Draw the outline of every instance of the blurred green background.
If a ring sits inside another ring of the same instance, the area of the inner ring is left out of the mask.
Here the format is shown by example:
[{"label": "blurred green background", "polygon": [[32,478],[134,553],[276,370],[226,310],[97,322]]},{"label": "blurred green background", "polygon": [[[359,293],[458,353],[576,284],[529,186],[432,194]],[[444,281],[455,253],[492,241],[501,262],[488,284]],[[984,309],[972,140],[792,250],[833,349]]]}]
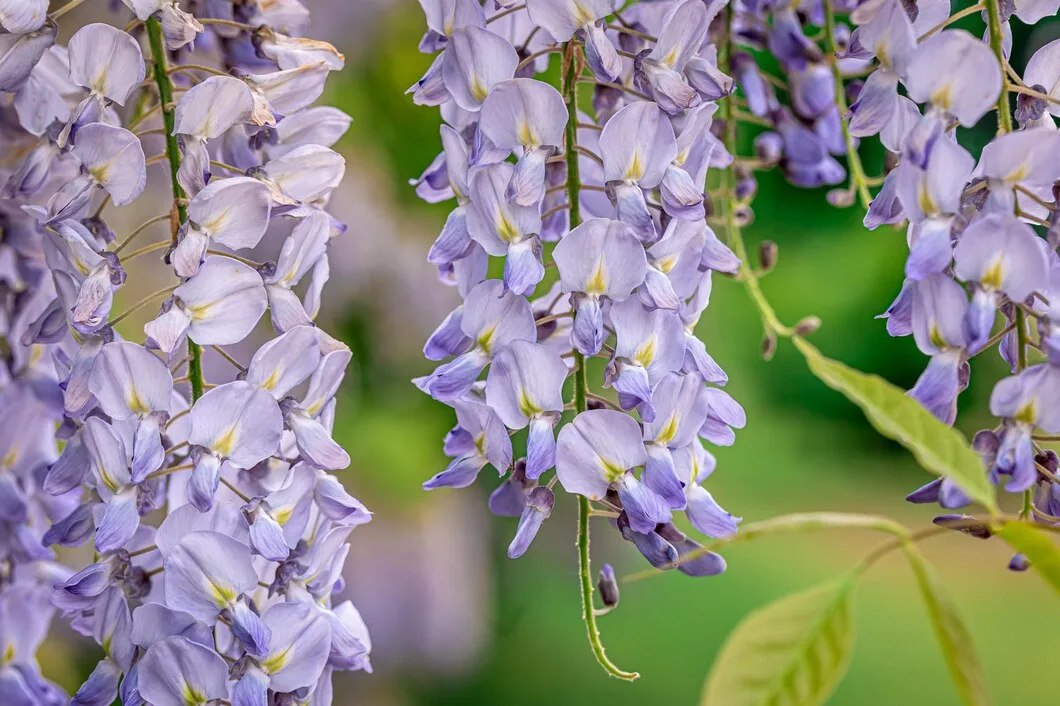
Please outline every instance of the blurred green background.
[{"label": "blurred green background", "polygon": [[[417,108],[402,92],[421,75],[431,59],[415,50],[424,25],[415,0],[356,0],[329,25],[327,1],[313,7],[349,60],[346,70],[332,79],[330,100],[355,118],[344,145],[350,177],[332,205],[350,225],[348,251],[332,257],[330,329],[353,346],[355,358],[339,409],[336,435],[354,459],[342,478],[376,514],[375,522],[354,532],[347,572],[350,594],[373,632],[375,673],[336,676],[335,703],[380,706],[697,703],[702,683],[725,637],[748,612],[791,591],[806,588],[845,571],[885,539],[862,532],[834,532],[762,539],[726,552],[730,570],[719,578],[695,579],[674,573],[623,586],[620,608],[599,620],[608,653],[619,666],[643,674],[633,685],[609,679],[594,662],[581,620],[576,570],[574,501],[564,495],[527,556],[513,563],[504,554],[516,522],[487,516],[484,501],[497,482],[487,470],[470,490],[423,492],[419,484],[445,466],[440,440],[453,421],[450,410],[419,393],[408,380],[433,368],[418,352],[427,334],[455,303],[455,293],[437,282],[423,258],[451,205],[425,206],[407,184],[440,150],[437,109]],[[916,528],[929,524],[933,510],[904,503],[903,495],[930,479],[902,449],[876,435],[856,408],[812,377],[798,354],[785,342],[772,362],[762,361],[760,321],[739,283],[717,276],[712,300],[698,331],[732,380],[727,388],[746,408],[749,421],[732,448],[715,450],[719,467],[707,486],[725,507],[749,522],[797,511],[830,510],[886,514]],[[779,264],[762,284],[785,323],[813,313],[824,323],[813,339],[825,354],[909,388],[927,363],[910,338],[891,339],[874,316],[885,309],[900,287],[905,250],[903,229],[863,230],[857,208],[838,210],[825,205],[824,193],[793,189],[773,172],[761,175],[754,224],[745,231],[751,253],[764,238],[780,244]],[[1060,604],[1037,575],[1005,570],[1011,553],[997,541],[983,542],[954,534],[931,539],[922,546],[949,585],[978,645],[996,704],[1055,701],[1056,688],[1043,670],[1053,657],[1051,636],[1060,631]],[[958,704],[910,572],[897,555],[874,567],[858,592],[858,645],[851,669],[830,703],[836,706]],[[967,435],[991,425],[985,402],[1004,369],[995,353],[973,359],[971,386],[962,396],[959,426]],[[636,550],[601,520],[594,520],[593,567],[612,562],[620,576],[646,567]],[[62,679],[76,689],[76,671],[92,669],[94,655],[69,667]],[[866,150],[867,171],[880,173],[882,154]],[[980,143],[989,133],[961,135]],[[1030,53],[1012,58],[1020,68]]]}]

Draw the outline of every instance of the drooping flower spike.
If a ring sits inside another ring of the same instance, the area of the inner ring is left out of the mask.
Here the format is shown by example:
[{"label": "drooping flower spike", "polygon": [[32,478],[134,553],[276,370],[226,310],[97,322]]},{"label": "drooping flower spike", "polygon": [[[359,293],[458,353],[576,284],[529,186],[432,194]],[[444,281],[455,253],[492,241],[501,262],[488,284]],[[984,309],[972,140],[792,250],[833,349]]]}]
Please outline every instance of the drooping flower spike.
[{"label": "drooping flower spike", "polygon": [[[349,466],[349,455],[331,438],[338,388],[352,353],[314,324],[327,274],[327,245],[346,228],[322,210],[345,172],[344,159],[331,149],[351,120],[337,109],[315,105],[329,72],[342,67],[342,56],[328,44],[286,34],[304,30],[309,15],[299,0],[276,6],[215,1],[199,19],[174,0],[124,0],[118,27],[93,22],[67,36],[55,22],[79,1],[55,10],[50,20],[46,1],[0,2],[0,91],[9,94],[1,133],[13,159],[0,173],[5,239],[0,245],[0,328],[7,347],[0,373],[0,641],[0,702],[26,705],[203,704],[330,703],[334,671],[369,669],[370,638],[353,604],[335,602],[350,531],[372,517],[331,472]],[[35,654],[56,612],[102,647],[102,658],[72,697],[42,677]],[[135,201],[155,215],[132,233],[114,233],[114,211]],[[263,263],[245,257],[274,225],[292,233]],[[167,164],[172,197],[145,190],[148,166]],[[92,564],[66,567],[54,548],[86,545],[95,550]],[[226,357],[230,373],[203,378],[204,356]],[[267,311],[277,333],[270,341],[253,333]],[[172,64],[194,44],[196,65]],[[141,309],[149,315],[141,329],[128,318]],[[149,255],[164,269],[141,267]],[[219,348],[239,344],[242,355]]]},{"label": "drooping flower spike", "polygon": [[[423,484],[427,490],[468,487],[488,465],[504,477],[489,498],[492,513],[518,519],[507,555],[523,556],[565,493],[580,496],[578,512],[606,514],[653,566],[697,576],[717,575],[726,563],[672,525],[673,513],[686,511],[696,527],[717,538],[732,535],[739,520],[722,509],[703,485],[715,465],[703,443],[730,445],[746,421],[742,406],[715,387],[728,379],[693,330],[710,301],[712,272],[736,274],[742,262],[707,225],[713,213],[707,194],[708,171],[733,165],[732,148],[722,143],[716,102],[733,91],[733,80],[722,71],[709,29],[723,4],[681,0],[634,4],[618,11],[610,0],[485,1],[424,0],[427,30],[419,49],[436,57],[410,92],[414,103],[441,108],[441,152],[411,184],[426,202],[456,201],[427,257],[461,300],[425,342],[424,356],[442,364],[414,382],[420,390],[453,408],[458,421],[442,443],[450,463]],[[561,54],[559,83],[541,80],[551,53]],[[591,103],[579,89],[582,83],[594,84]],[[587,549],[580,554],[582,572],[589,572]]]}]

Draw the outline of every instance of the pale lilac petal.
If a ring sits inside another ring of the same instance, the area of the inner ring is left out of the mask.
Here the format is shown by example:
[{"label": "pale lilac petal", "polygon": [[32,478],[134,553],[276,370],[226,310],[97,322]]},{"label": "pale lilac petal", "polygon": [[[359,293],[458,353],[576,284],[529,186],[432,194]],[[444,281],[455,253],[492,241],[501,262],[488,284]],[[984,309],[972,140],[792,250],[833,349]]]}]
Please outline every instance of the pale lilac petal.
[{"label": "pale lilac petal", "polygon": [[228,697],[227,665],[223,659],[211,649],[180,636],[173,636],[152,645],[143,657],[138,670],[138,690],[142,697],[153,706],[186,706],[189,702],[188,695],[201,702]]},{"label": "pale lilac petal", "polygon": [[166,603],[171,609],[185,612],[208,624],[213,624],[221,610],[229,607],[239,595],[256,587],[259,579],[253,567],[249,547],[227,536],[215,532],[197,531],[186,534],[177,546],[173,547],[165,558],[164,582]]},{"label": "pale lilac petal", "polygon": [[139,139],[126,129],[101,123],[92,123],[81,128],[77,134],[77,141],[72,151],[95,182],[99,184],[111,195],[113,203],[118,206],[125,205],[136,199],[142,192],[146,183],[146,159]]},{"label": "pale lilac petal", "polygon": [[201,345],[229,345],[243,340],[254,327],[268,306],[264,284],[260,275],[252,268],[241,262],[221,256],[209,256],[196,275],[177,288],[174,293],[189,320],[188,336]]},{"label": "pale lilac petal", "polygon": [[173,385],[171,374],[163,362],[144,348],[130,342],[117,341],[104,345],[95,358],[88,386],[105,412],[114,419],[126,419],[130,417],[143,416],[151,412],[168,410]]},{"label": "pale lilac petal", "polygon": [[145,65],[139,45],[131,35],[107,24],[93,23],[84,26],[71,37],[68,44],[70,63],[71,78],[75,83],[123,106],[132,91],[139,87],[145,78]]},{"label": "pale lilac petal", "polygon": [[217,138],[233,126],[248,121],[254,107],[254,100],[251,90],[246,83],[234,77],[220,76],[212,76],[193,87],[180,98],[175,109],[175,125],[174,132],[203,140]]},{"label": "pale lilac petal", "polygon": [[234,381],[209,390],[192,406],[189,443],[206,448],[221,457],[229,459],[239,468],[250,468],[277,451],[282,434],[282,415],[276,402],[268,392],[248,382]]},{"label": "pale lilac petal", "polygon": [[636,421],[627,414],[611,410],[591,410],[580,414],[573,421],[562,428],[557,439],[556,468],[560,482],[568,492],[584,495],[592,499],[599,499],[603,497],[609,485],[620,478],[625,471],[645,463],[648,458],[641,440],[641,430]]}]

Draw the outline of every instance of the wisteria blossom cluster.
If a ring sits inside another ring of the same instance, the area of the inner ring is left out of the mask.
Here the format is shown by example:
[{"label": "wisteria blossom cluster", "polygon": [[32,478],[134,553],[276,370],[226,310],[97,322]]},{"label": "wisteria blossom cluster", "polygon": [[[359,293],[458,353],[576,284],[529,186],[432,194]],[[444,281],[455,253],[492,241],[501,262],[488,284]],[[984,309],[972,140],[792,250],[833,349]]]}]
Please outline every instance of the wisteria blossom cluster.
[{"label": "wisteria blossom cluster", "polygon": [[[346,229],[323,210],[344,173],[344,159],[331,148],[351,121],[341,110],[313,104],[344,57],[326,43],[300,38],[309,14],[300,1],[210,0],[195,17],[173,0],[127,0],[126,30],[95,22],[76,29],[65,46],[57,42],[57,20],[82,0],[47,14],[45,0],[10,0],[0,10],[0,138],[4,152],[0,183],[0,660],[0,702],[12,706],[66,704],[69,697],[41,676],[35,656],[56,610],[80,633],[98,642],[104,657],[69,704],[173,706],[214,703],[252,706],[330,703],[332,671],[370,669],[368,633],[354,604],[333,599],[342,588],[347,535],[371,516],[332,473],[349,465],[349,455],[331,438],[337,391],[352,353],[313,323],[328,274],[328,243]],[[109,225],[118,208],[135,201],[158,214],[130,233],[115,233]],[[222,347],[245,343],[268,311],[274,333],[244,364]],[[171,175],[172,197],[145,190],[147,170],[154,164]],[[258,263],[247,255],[274,228],[284,244]],[[203,379],[205,356],[224,356],[229,376]],[[140,329],[118,325],[137,310],[157,313]],[[163,239],[133,248],[152,234],[167,226]],[[169,265],[149,276],[148,258]]]},{"label": "wisteria blossom cluster", "polygon": [[[1012,17],[1027,25],[1056,15],[1060,4],[1052,0],[1006,3],[991,0],[953,13],[949,0],[846,2],[832,7],[826,1],[806,8],[750,3],[736,5],[735,38],[749,49],[733,56],[733,70],[749,121],[768,127],[755,138],[759,166],[778,165],[793,183],[803,186],[838,185],[848,174],[832,155],[847,155],[850,187],[829,193],[832,202],[843,206],[860,197],[867,207],[866,228],[907,223],[908,254],[902,290],[883,316],[892,336],[913,335],[916,345],[931,360],[910,394],[947,425],[955,423],[958,395],[969,383],[969,359],[995,346],[1013,374],[995,385],[989,406],[999,426],[975,435],[973,446],[981,455],[991,480],[1010,492],[1026,494],[1024,514],[1046,523],[1060,523],[1060,491],[1055,453],[1038,445],[1060,432],[1060,308],[1060,257],[1060,138],[1054,117],[1060,114],[1060,40],[1038,48],[1021,74],[1010,65]],[[935,502],[953,510],[972,502],[950,479],[939,479],[910,494],[912,502]],[[883,176],[867,177],[857,150],[857,139],[876,135],[887,150]],[[957,130],[996,121],[997,133],[976,156],[958,141]],[[981,38],[951,24],[981,13],[985,27]],[[754,60],[767,52],[778,61],[785,75],[771,77]],[[853,28],[835,21],[835,10],[848,11]],[[1012,568],[1027,566],[1017,557]]]},{"label": "wisteria blossom cluster", "polygon": [[[612,0],[500,2],[421,0],[429,26],[420,49],[437,54],[426,75],[409,90],[417,104],[440,107],[442,152],[414,184],[423,200],[457,202],[428,255],[443,282],[456,288],[463,300],[429,338],[423,352],[430,361],[445,361],[415,384],[431,397],[454,408],[457,423],[443,443],[451,464],[424,484],[427,489],[468,487],[486,465],[503,478],[488,502],[492,513],[520,518],[507,554],[522,556],[556,503],[555,486],[580,497],[583,581],[588,582],[588,516],[605,518],[656,567],[702,577],[723,572],[726,562],[673,525],[675,513],[684,513],[693,527],[708,537],[723,538],[735,533],[739,519],[722,509],[703,485],[716,466],[704,443],[729,446],[746,419],[742,407],[721,388],[728,378],[693,331],[710,299],[713,272],[733,274],[741,262],[707,225],[706,173],[733,160],[711,129],[717,100],[729,92],[733,81],[720,71],[707,31],[722,4],[685,0],[636,4],[615,21]],[[534,77],[560,63],[561,87]],[[613,595],[613,572],[601,576],[601,595]]]}]

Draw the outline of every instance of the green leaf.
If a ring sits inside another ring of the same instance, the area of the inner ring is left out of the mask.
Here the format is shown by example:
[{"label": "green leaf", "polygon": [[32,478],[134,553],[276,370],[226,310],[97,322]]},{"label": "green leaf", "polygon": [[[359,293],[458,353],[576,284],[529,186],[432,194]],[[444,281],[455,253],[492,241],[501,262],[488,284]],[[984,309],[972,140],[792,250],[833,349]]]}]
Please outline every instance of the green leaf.
[{"label": "green leaf", "polygon": [[1017,551],[1026,556],[1033,566],[1056,591],[1060,593],[1060,554],[1055,543],[1048,538],[1045,531],[1032,524],[1019,522],[1007,522],[995,529],[995,533]]},{"label": "green leaf", "polygon": [[848,578],[783,598],[751,614],[741,622],[727,640],[707,679],[701,702],[701,706],[816,706],[827,699],[846,672],[854,646],[854,629],[852,617],[854,579]]},{"label": "green leaf", "polygon": [[904,549],[914,571],[932,626],[940,645],[943,655],[957,691],[964,703],[970,706],[984,706],[990,703],[978,654],[969,632],[948,591],[938,578],[933,568],[913,545],[909,544]]},{"label": "green leaf", "polygon": [[803,353],[812,372],[827,385],[840,392],[861,408],[872,425],[883,435],[898,442],[913,453],[920,465],[932,473],[950,478],[971,498],[993,513],[997,511],[994,488],[988,481],[980,459],[960,432],[944,424],[904,391],[878,376],[863,373],[822,355],[815,347],[797,336],[794,341],[797,348]]}]

